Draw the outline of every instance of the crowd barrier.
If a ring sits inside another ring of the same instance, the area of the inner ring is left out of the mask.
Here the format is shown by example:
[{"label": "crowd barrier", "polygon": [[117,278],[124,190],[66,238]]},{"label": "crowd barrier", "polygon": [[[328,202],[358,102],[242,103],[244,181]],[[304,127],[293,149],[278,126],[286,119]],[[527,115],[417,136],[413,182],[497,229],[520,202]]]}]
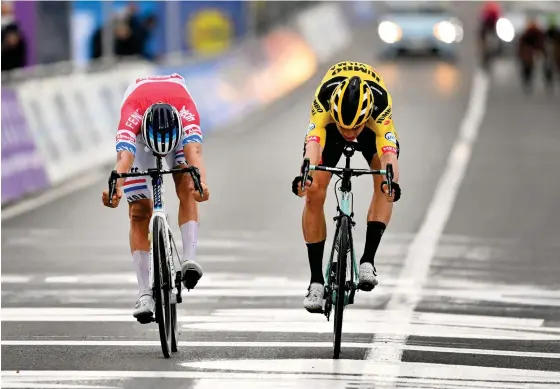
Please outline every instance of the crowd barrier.
[{"label": "crowd barrier", "polygon": [[2,89],[2,118],[1,125],[2,147],[2,204],[16,201],[28,195],[70,179],[93,167],[109,163],[115,159],[115,136],[121,102],[128,83],[138,77],[154,74],[177,72],[186,78],[188,87],[195,99],[200,113],[203,132],[211,131],[236,118],[259,109],[285,95],[302,84],[315,74],[317,67],[350,43],[354,25],[363,18],[363,8],[342,7],[335,3],[324,3],[300,13],[290,25],[276,30],[264,37],[244,44],[222,57],[183,66],[157,66],[147,63],[126,64],[109,71],[97,73],[78,73],[62,76],[28,80]]}]

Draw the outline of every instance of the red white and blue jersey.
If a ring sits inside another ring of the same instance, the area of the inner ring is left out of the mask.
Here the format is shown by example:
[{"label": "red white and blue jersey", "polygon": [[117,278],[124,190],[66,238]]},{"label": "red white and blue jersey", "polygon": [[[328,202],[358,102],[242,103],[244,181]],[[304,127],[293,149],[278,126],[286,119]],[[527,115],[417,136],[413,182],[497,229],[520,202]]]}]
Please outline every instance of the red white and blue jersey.
[{"label": "red white and blue jersey", "polygon": [[143,115],[150,106],[157,103],[168,103],[177,109],[181,117],[183,129],[183,146],[189,143],[203,143],[203,138],[200,126],[200,120],[196,105],[187,88],[184,78],[177,73],[169,75],[157,75],[139,78],[129,85],[125,93],[121,108],[121,114],[116,137],[116,148],[117,152],[124,150],[136,154],[136,138],[140,134]]}]

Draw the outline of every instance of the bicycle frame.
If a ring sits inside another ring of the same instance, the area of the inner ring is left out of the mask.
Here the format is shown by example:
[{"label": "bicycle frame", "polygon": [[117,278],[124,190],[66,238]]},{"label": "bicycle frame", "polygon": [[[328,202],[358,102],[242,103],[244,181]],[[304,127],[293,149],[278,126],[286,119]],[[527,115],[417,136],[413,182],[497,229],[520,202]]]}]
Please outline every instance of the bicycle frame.
[{"label": "bicycle frame", "polygon": [[[337,217],[334,218],[337,220],[337,233],[340,225],[340,220],[344,217],[348,218],[349,236],[349,243],[351,266],[352,270],[351,275],[351,279],[346,281],[353,284],[349,292],[345,291],[345,301],[344,305],[353,304],[353,298],[358,285],[359,273],[359,269],[357,264],[352,236],[352,227],[354,226],[353,217],[353,195],[351,189],[351,173],[347,171],[342,174],[341,180],[342,180],[339,190],[341,193],[341,198],[337,210]],[[351,158],[354,154],[355,146],[344,149],[345,161],[345,168],[350,169]],[[325,271],[325,280],[330,280],[331,267],[334,259],[331,252],[331,255]],[[334,296],[337,291],[332,291]],[[335,234],[335,239],[337,236],[336,232]],[[340,289],[342,286],[338,285]]]},{"label": "bicycle frame", "polygon": [[[153,259],[153,247],[152,243],[153,235],[153,227],[155,218],[159,218],[162,219],[164,227],[164,238],[165,250],[167,254],[166,258],[170,272],[172,281],[174,284],[176,277],[175,262],[172,254],[171,243],[178,253],[172,234],[172,231],[168,222],[168,216],[165,211],[165,205],[163,195],[164,191],[163,182],[163,174],[159,173],[163,169],[161,157],[156,156],[156,168],[158,173],[152,176],[153,202],[153,210],[149,226],[150,260],[149,278],[151,287],[154,288]],[[172,292],[176,297],[176,301],[180,303],[182,297],[178,295],[177,285],[173,284]]]},{"label": "bicycle frame", "polygon": [[[351,177],[367,174],[379,174],[386,175],[388,180],[387,182],[389,193],[391,190],[391,185],[393,174],[392,165],[388,164],[387,169],[381,170],[359,169],[352,169],[350,166],[351,158],[356,150],[360,150],[359,144],[355,142],[347,142],[343,150],[345,157],[345,168],[330,167],[319,165],[310,165],[309,159],[304,160],[304,164],[302,168],[303,183],[307,180],[309,171],[328,171],[340,177],[342,181],[339,190],[341,193],[341,198],[337,208],[337,215],[334,219],[337,223],[336,231],[338,232],[341,218],[348,218],[349,236],[349,246],[352,270],[352,285],[349,292],[345,298],[345,305],[352,304],[355,292],[357,289],[359,277],[359,268],[355,256],[354,246],[352,236],[352,228],[355,224],[353,220],[353,195],[351,189]],[[331,251],[331,257],[329,260],[325,273],[325,281],[329,280],[331,267],[334,260]],[[331,288],[327,281],[327,288]],[[325,312],[328,319],[328,312]],[[337,234],[335,232],[335,240]]]}]

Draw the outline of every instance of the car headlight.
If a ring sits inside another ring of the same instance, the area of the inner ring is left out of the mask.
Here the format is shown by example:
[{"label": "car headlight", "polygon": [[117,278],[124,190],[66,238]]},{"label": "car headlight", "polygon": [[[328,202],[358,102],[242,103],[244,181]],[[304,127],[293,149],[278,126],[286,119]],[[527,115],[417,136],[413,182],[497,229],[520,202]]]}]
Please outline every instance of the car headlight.
[{"label": "car headlight", "polygon": [[455,41],[457,37],[457,32],[454,24],[448,21],[443,21],[438,23],[434,27],[434,36],[439,40],[445,43],[449,44]]},{"label": "car headlight", "polygon": [[515,31],[513,25],[509,20],[504,18],[500,18],[497,23],[496,26],[496,32],[498,36],[502,41],[509,42],[513,41],[515,35]]},{"label": "car headlight", "polygon": [[400,40],[402,36],[402,31],[400,27],[395,23],[388,21],[384,21],[380,23],[378,28],[378,32],[380,39],[387,43],[391,44],[396,42]]},{"label": "car headlight", "polygon": [[454,25],[455,29],[456,35],[455,41],[458,42],[462,42],[462,41],[464,37],[464,32],[462,24],[460,20],[456,18],[452,18],[448,21],[450,22]]}]

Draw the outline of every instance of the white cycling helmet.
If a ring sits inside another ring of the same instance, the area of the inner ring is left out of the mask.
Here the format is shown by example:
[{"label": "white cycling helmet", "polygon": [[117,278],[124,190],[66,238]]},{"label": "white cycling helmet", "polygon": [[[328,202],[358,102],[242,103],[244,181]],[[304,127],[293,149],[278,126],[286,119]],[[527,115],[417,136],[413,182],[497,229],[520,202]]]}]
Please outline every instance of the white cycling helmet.
[{"label": "white cycling helmet", "polygon": [[156,103],[149,107],[144,114],[141,129],[142,135],[146,144],[151,151],[158,156],[163,157],[175,150],[181,140],[183,131],[181,118],[177,109],[171,105],[166,103]]}]

